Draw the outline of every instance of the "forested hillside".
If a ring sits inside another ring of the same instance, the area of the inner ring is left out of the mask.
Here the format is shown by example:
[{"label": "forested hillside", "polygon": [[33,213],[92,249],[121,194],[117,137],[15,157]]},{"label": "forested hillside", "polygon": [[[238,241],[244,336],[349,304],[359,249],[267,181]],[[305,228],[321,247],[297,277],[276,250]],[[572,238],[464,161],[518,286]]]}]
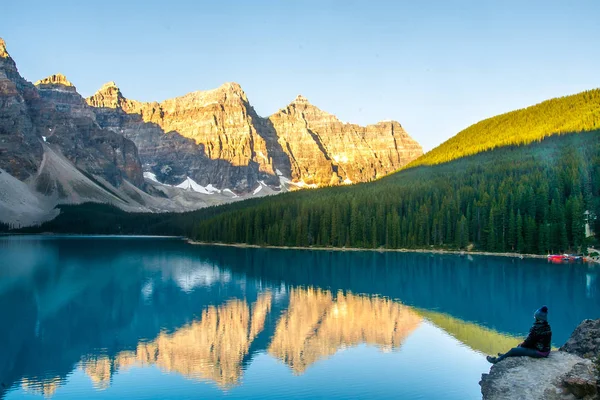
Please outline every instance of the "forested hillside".
[{"label": "forested hillside", "polygon": [[[422,166],[399,172],[375,182],[345,187],[301,191],[180,214],[127,214],[102,205],[87,205],[64,208],[60,217],[35,230],[59,232],[92,233],[124,233],[184,235],[200,241],[285,246],[316,246],[382,248],[437,248],[460,249],[471,246],[474,250],[533,253],[580,251],[586,241],[584,229],[587,210],[592,215],[600,215],[600,131],[555,136],[524,146],[509,146],[435,166]],[[592,224],[596,232],[600,231],[600,222],[597,218]]]},{"label": "forested hillside", "polygon": [[509,251],[533,253],[580,251],[585,240],[585,211],[600,215],[600,131],[554,137],[528,146],[505,148],[434,167],[418,167],[392,175],[377,182],[338,190],[322,190],[269,198],[249,207],[232,209],[228,212],[222,212],[195,225],[192,235],[196,240],[291,246],[322,246],[379,248],[421,248],[433,246],[443,248],[466,248],[471,243],[475,249],[500,252]]},{"label": "forested hillside", "polygon": [[548,136],[574,132],[592,131],[600,129],[600,88],[573,95],[551,99],[524,109],[517,110],[483,120],[469,127],[408,165],[404,169],[422,165],[435,165],[508,145],[522,145],[541,140]]}]

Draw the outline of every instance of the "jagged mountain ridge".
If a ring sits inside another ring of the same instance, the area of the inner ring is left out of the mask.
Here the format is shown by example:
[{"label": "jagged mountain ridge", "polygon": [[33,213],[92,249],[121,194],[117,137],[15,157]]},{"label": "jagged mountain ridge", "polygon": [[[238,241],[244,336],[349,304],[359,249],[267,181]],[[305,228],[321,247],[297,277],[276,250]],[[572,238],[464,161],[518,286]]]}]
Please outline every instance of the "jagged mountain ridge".
[{"label": "jagged mountain ridge", "polygon": [[289,180],[300,185],[320,186],[369,181],[396,170],[422,154],[422,147],[411,138],[396,121],[383,122],[365,127],[343,123],[334,116],[319,109],[300,96],[286,107],[267,118],[258,116],[238,83],[226,83],[216,89],[195,92],[161,102],[144,103],[125,98],[114,82],[109,82],[86,101],[95,109],[100,126],[120,132],[135,142],[139,149],[145,171],[155,174],[161,182],[176,184],[190,177],[200,184],[247,191],[255,187],[260,180],[276,186]]},{"label": "jagged mountain ridge", "polygon": [[[97,123],[96,114],[77,91],[74,85],[62,74],[52,75],[33,84],[21,77],[14,61],[9,55],[4,41],[0,39],[0,220],[16,227],[34,225],[55,217],[59,212],[56,205],[92,202],[111,204],[129,212],[186,211],[243,199],[232,192],[222,192],[218,190],[200,192],[195,190],[160,184],[144,178],[136,144],[119,133],[102,127]],[[265,188],[258,196],[272,194],[273,190]]]},{"label": "jagged mountain ridge", "polygon": [[[113,81],[106,84],[94,95],[84,100],[74,85],[62,74],[52,75],[33,84],[22,77],[0,38],[0,220],[18,227],[44,222],[57,214],[56,205],[89,202],[109,203],[127,211],[185,211],[275,193],[297,187],[313,187],[370,180],[400,167],[422,153],[420,146],[406,134],[398,123],[373,125],[365,128],[344,123],[313,106],[301,97],[269,118],[258,117],[238,83],[227,83],[214,90],[196,92],[161,102],[140,102],[125,98]],[[396,143],[406,143],[401,152]]]}]

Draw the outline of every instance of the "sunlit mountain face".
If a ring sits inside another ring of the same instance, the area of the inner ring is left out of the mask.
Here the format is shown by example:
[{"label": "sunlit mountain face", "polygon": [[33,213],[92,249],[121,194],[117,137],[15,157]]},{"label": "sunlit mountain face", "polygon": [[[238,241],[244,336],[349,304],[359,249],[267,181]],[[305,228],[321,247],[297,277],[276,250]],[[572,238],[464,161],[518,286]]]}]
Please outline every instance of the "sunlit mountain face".
[{"label": "sunlit mountain face", "polygon": [[[484,355],[500,351],[516,344],[530,327],[532,311],[541,301],[551,309],[555,344],[562,344],[581,319],[597,317],[600,310],[597,270],[580,265],[560,269],[536,260],[513,260],[500,257],[464,257],[364,252],[315,252],[192,246],[175,239],[22,237],[0,238],[0,397],[40,396],[61,398],[114,397],[143,393],[146,398],[209,397],[293,397],[299,393],[341,396],[352,391],[359,399],[376,390],[383,397],[397,393],[426,393],[433,389],[418,383],[412,376],[427,373],[453,388],[447,398],[466,398],[478,393],[477,378],[485,364]],[[457,377],[455,364],[460,363],[464,377]]]}]

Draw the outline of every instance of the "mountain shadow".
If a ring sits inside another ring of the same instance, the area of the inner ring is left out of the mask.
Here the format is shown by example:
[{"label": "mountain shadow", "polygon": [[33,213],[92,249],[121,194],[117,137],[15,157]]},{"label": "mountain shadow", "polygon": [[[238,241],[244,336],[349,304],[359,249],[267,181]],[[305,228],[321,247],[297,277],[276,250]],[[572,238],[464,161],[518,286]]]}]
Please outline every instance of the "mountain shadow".
[{"label": "mountain shadow", "polygon": [[253,120],[257,120],[257,132],[261,138],[265,141],[269,152],[269,156],[272,160],[273,168],[275,172],[279,170],[282,175],[289,178],[292,174],[290,157],[284,150],[282,146],[279,142],[277,132],[272,122],[269,118],[261,118],[254,113]]},{"label": "mountain shadow", "polygon": [[[246,165],[235,165],[227,160],[210,158],[205,145],[196,143],[193,139],[184,137],[181,133],[175,130],[166,131],[157,123],[144,121],[142,115],[135,113],[128,113],[120,109],[96,107],[97,122],[102,126],[119,132],[134,142],[137,147],[144,171],[153,173],[159,182],[171,185],[177,185],[183,182],[189,177],[202,186],[212,185],[220,189],[228,188],[240,192],[246,192],[259,184],[258,180],[264,180],[272,184],[279,184],[275,172],[271,173],[261,170],[259,163],[251,161]],[[278,164],[285,170],[289,171],[284,162],[280,161],[281,155],[277,155]],[[269,142],[273,142],[273,138],[269,138]],[[278,144],[275,138],[274,143]]]}]

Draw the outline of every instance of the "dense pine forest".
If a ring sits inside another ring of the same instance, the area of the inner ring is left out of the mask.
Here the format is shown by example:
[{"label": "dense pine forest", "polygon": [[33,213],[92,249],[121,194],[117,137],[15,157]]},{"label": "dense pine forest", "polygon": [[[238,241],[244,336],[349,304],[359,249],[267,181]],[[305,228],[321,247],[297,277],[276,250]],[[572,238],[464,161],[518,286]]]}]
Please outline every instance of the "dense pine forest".
[{"label": "dense pine forest", "polygon": [[235,207],[194,224],[192,236],[196,240],[285,246],[317,246],[383,248],[426,248],[430,247],[458,249],[470,248],[495,252],[545,253],[549,252],[582,251],[586,243],[585,226],[588,218],[597,232],[600,228],[592,216],[600,214],[600,130],[595,132],[550,138],[541,143],[519,147],[508,147],[433,167],[423,166],[400,172],[376,182],[342,189],[329,189],[271,197],[249,207]]},{"label": "dense pine forest", "polygon": [[31,231],[86,233],[160,234],[187,236],[200,241],[264,245],[381,248],[419,248],[468,249],[497,252],[548,253],[585,250],[585,244],[594,240],[585,236],[585,225],[588,221],[594,231],[600,231],[600,220],[593,217],[600,214],[600,131],[556,136],[524,146],[509,146],[435,166],[421,166],[402,171],[375,182],[352,186],[302,191],[210,208],[183,214],[129,214],[105,205],[90,204],[65,207],[59,218]]},{"label": "dense pine forest", "polygon": [[595,89],[572,95],[551,99],[535,105],[496,116],[479,122],[469,127],[408,165],[405,169],[421,165],[435,165],[508,145],[522,145],[541,140],[549,136],[575,132],[600,130],[600,89]]}]

